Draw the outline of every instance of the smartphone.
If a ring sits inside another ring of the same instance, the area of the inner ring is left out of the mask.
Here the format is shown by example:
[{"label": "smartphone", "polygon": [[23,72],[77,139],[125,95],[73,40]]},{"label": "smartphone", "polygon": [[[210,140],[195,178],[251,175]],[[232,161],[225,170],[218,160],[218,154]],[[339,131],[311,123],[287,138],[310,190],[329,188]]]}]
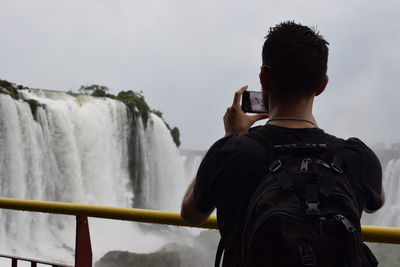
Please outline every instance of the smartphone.
[{"label": "smartphone", "polygon": [[242,110],[247,113],[268,113],[268,107],[265,105],[262,92],[250,91],[245,91],[242,96]]}]

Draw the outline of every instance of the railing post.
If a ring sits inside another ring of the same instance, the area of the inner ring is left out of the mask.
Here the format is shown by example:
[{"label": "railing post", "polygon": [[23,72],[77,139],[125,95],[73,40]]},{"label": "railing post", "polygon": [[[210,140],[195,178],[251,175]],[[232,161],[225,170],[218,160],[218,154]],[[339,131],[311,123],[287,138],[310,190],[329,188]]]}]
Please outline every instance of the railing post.
[{"label": "railing post", "polygon": [[92,253],[89,228],[87,216],[76,216],[77,223],[76,228],[76,236],[75,259],[75,267],[92,267]]}]

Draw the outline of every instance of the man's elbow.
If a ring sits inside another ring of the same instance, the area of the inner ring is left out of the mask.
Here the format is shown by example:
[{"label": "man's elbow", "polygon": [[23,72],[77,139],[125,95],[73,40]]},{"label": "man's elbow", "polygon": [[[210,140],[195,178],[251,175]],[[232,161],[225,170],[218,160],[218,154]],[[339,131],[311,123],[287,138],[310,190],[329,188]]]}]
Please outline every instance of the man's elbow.
[{"label": "man's elbow", "polygon": [[180,214],[183,221],[189,224],[194,226],[198,226],[202,224],[203,222],[207,220],[211,213],[204,213],[198,210],[194,204],[194,200],[191,198],[185,198],[182,203],[181,212]]},{"label": "man's elbow", "polygon": [[193,226],[197,226],[203,223],[210,216],[211,212],[207,213],[201,212],[196,206],[196,202],[193,195],[195,179],[189,187],[183,199],[181,207],[181,217],[183,221]]},{"label": "man's elbow", "polygon": [[368,213],[369,214],[370,214],[374,213],[378,210],[380,209],[373,210],[369,210],[371,209],[364,208],[364,212]]},{"label": "man's elbow", "polygon": [[182,207],[181,213],[182,214],[180,214],[183,221],[193,226],[199,226],[203,221],[204,220],[200,220],[198,217],[194,216],[191,212],[185,211]]},{"label": "man's elbow", "polygon": [[368,213],[369,214],[375,213],[377,211],[381,208],[382,208],[382,207],[384,203],[383,201],[382,204],[379,208],[375,209],[372,209],[364,208],[364,212]]},{"label": "man's elbow", "polygon": [[383,188],[382,188],[380,196],[381,198],[381,206],[377,209],[372,210],[370,209],[364,208],[364,211],[369,214],[374,213],[380,209],[381,208],[382,208],[385,202],[385,194]]}]

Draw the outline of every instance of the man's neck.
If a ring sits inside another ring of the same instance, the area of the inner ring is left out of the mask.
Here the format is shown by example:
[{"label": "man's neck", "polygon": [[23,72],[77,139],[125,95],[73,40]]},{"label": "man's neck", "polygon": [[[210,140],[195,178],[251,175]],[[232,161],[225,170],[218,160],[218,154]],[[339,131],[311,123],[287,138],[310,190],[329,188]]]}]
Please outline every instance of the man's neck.
[{"label": "man's neck", "polygon": [[313,102],[313,98],[301,101],[294,103],[275,103],[271,101],[270,106],[270,119],[278,119],[276,120],[272,120],[267,124],[275,125],[283,127],[292,128],[314,128],[318,125],[312,113]]}]

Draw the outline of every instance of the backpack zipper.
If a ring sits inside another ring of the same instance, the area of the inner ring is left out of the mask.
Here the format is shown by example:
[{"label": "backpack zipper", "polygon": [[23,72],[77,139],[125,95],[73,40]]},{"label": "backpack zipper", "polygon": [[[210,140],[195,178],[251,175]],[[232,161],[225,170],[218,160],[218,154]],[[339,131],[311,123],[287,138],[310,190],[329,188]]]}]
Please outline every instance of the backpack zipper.
[{"label": "backpack zipper", "polygon": [[[293,219],[299,222],[308,222],[308,220],[300,218],[291,214],[290,213],[278,210],[274,210],[264,214],[257,220],[251,235],[249,239],[248,240],[247,248],[246,249],[245,255],[243,255],[242,256],[243,260],[245,260],[246,256],[245,256],[246,254],[247,256],[250,249],[249,245],[253,239],[255,234],[260,226],[265,220],[265,219],[271,215],[280,214],[281,214],[288,217]],[[244,229],[246,229],[246,226],[248,225],[245,225]]]},{"label": "backpack zipper", "polygon": [[[254,235],[257,231],[260,226],[266,219],[267,218],[272,215],[280,214],[287,217],[299,222],[312,222],[312,220],[310,219],[305,219],[292,214],[288,212],[278,210],[274,210],[266,213],[261,216],[256,222],[253,229],[252,234],[248,240],[248,242],[246,250],[246,256],[247,254],[250,249],[249,245],[252,241],[254,237]],[[359,246],[360,244],[358,236],[358,231],[356,231],[357,228],[349,221],[347,217],[346,217],[342,215],[338,214],[333,217],[336,221],[341,222],[346,229],[349,234],[351,234],[354,243],[356,255],[357,257],[359,254]],[[245,259],[245,255],[242,255],[243,259]]]},{"label": "backpack zipper", "polygon": [[277,184],[274,185],[266,189],[265,189],[260,193],[256,195],[258,196],[254,199],[253,199],[249,205],[248,211],[248,215],[250,215],[252,212],[254,208],[254,207],[259,200],[264,194],[274,190],[280,188],[281,186]]},{"label": "backpack zipper", "polygon": [[249,205],[248,211],[247,214],[247,219],[244,225],[245,228],[247,224],[250,217],[253,212],[254,208],[257,203],[261,198],[263,195],[267,193],[276,189],[280,188],[280,185],[276,185],[278,184],[275,185],[263,190],[261,193],[259,193],[255,199],[253,199]]},{"label": "backpack zipper", "polygon": [[346,229],[349,233],[351,233],[355,247],[356,247],[356,254],[358,257],[359,251],[359,245],[360,243],[358,237],[358,231],[356,231],[357,229],[348,219],[348,218],[342,215],[338,214],[339,215],[335,215],[335,219],[343,224]]},{"label": "backpack zipper", "polygon": [[255,232],[257,231],[260,226],[265,220],[268,217],[272,215],[280,214],[295,220],[299,222],[307,222],[311,221],[300,217],[299,217],[287,212],[278,210],[273,210],[275,211],[271,211],[264,214],[259,218],[254,226],[253,233],[250,238],[249,240],[252,240]]},{"label": "backpack zipper", "polygon": [[[274,190],[280,188],[280,185],[276,184],[272,186],[266,189],[265,189],[258,194],[257,197],[252,199],[249,205],[249,206],[245,222],[243,225],[242,238],[242,242],[244,241],[245,233],[246,232],[245,229],[246,229],[252,214],[254,210],[254,208],[257,203],[264,194]],[[246,250],[243,250],[242,255],[242,261],[245,258],[244,253],[248,253],[244,251]]]}]

